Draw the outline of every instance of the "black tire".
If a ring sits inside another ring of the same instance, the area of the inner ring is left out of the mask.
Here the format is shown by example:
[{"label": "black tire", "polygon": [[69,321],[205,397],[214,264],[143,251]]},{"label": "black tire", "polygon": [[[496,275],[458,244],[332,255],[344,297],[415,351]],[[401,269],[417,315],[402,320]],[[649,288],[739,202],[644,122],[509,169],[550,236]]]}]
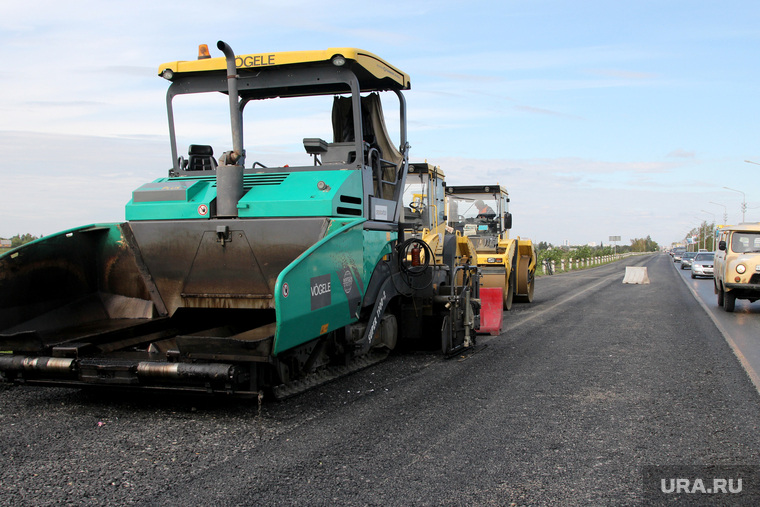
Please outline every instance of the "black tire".
[{"label": "black tire", "polygon": [[394,350],[398,342],[398,326],[396,317],[392,313],[388,313],[382,317],[378,331],[380,334],[380,340],[383,347],[390,351]]},{"label": "black tire", "polygon": [[523,264],[520,269],[524,269],[525,271],[524,275],[525,279],[530,279],[527,285],[525,294],[517,295],[515,296],[514,301],[518,303],[532,303],[534,298],[535,276],[535,272],[530,272],[526,263]]},{"label": "black tire", "polygon": [[534,298],[535,279],[535,275],[534,273],[528,285],[528,290],[526,295],[520,296],[521,302],[532,303]]},{"label": "black tire", "polygon": [[693,272],[692,270],[691,277],[693,279],[697,278],[696,277],[696,276]]},{"label": "black tire", "polygon": [[719,307],[723,307],[724,305],[724,293],[722,289],[723,288],[718,288],[716,285],[715,291],[716,289],[717,299],[717,303]]},{"label": "black tire", "polygon": [[514,266],[510,273],[510,275],[505,288],[505,292],[503,295],[503,310],[510,311],[512,307],[514,299],[515,285],[515,275],[516,277]]},{"label": "black tire", "polygon": [[724,292],[724,310],[727,312],[733,312],[735,308],[735,304],[736,298],[735,294],[732,292]]}]

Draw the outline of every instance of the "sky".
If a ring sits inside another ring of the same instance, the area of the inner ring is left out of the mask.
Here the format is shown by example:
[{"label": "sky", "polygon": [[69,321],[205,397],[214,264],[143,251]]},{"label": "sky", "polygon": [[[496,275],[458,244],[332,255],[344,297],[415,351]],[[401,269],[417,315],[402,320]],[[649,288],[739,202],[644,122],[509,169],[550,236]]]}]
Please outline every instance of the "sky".
[{"label": "sky", "polygon": [[[166,174],[171,164],[165,101],[167,82],[156,75],[159,63],[196,58],[198,45],[206,42],[217,57],[216,42],[223,39],[238,54],[351,47],[367,49],[410,75],[412,86],[406,93],[411,162],[425,161],[442,167],[449,185],[500,183],[508,188],[514,235],[559,245],[607,244],[610,236],[621,236],[621,244],[648,236],[664,247],[681,240],[703,221],[741,223],[741,202],[746,202],[746,221],[760,221],[760,191],[757,187],[759,164],[760,3],[755,1],[647,0],[610,1],[511,0],[468,2],[442,0],[373,2],[296,0],[264,1],[88,1],[0,0],[0,154],[0,238],[21,234],[46,235],[85,224],[122,221],[132,190]],[[288,107],[245,135],[248,159],[283,163],[304,155],[300,132],[330,117],[317,103],[301,108]],[[188,104],[184,113],[190,139],[210,104]],[[396,113],[385,109],[389,125]],[[230,148],[215,145],[216,154]]]}]

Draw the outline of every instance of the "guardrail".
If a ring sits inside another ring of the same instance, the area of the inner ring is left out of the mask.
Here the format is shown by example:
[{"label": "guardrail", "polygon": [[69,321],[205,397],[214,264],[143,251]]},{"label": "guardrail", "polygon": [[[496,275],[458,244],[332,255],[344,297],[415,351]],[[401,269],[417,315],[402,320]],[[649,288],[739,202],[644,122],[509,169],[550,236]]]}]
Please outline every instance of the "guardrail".
[{"label": "guardrail", "polygon": [[613,262],[629,256],[650,254],[654,252],[629,252],[625,253],[592,257],[581,259],[562,259],[558,262],[553,260],[546,259],[541,262],[542,275],[551,275],[560,272],[566,272],[576,270],[584,269]]}]

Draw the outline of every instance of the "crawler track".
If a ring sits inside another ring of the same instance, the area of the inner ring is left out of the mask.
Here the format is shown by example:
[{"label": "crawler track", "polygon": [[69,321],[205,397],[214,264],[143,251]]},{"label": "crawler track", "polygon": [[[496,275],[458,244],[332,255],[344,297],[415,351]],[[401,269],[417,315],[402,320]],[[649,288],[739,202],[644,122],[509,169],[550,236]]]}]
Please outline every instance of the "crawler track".
[{"label": "crawler track", "polygon": [[273,388],[273,395],[276,400],[282,400],[296,395],[320,385],[330,382],[339,378],[369,367],[382,361],[388,357],[389,352],[385,351],[372,351],[368,354],[355,359],[346,365],[325,367],[305,377],[286,384],[282,384]]}]

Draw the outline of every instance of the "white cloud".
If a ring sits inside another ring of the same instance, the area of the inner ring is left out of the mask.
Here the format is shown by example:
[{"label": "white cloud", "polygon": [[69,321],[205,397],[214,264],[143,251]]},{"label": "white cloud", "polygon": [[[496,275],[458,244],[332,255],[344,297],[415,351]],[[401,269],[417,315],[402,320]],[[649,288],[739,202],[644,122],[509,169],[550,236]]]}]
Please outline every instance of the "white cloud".
[{"label": "white cloud", "polygon": [[670,152],[666,155],[667,157],[684,158],[693,158],[697,155],[694,151],[690,151],[684,150],[679,148]]},{"label": "white cloud", "polygon": [[148,139],[134,140],[74,135],[41,134],[3,131],[0,135],[0,149],[5,155],[0,168],[0,177],[3,181],[0,191],[0,236],[9,237],[19,233],[48,234],[81,225],[98,222],[120,221],[124,219],[124,206],[131,197],[131,192],[144,183],[166,175],[171,164],[169,149],[164,139]]}]

